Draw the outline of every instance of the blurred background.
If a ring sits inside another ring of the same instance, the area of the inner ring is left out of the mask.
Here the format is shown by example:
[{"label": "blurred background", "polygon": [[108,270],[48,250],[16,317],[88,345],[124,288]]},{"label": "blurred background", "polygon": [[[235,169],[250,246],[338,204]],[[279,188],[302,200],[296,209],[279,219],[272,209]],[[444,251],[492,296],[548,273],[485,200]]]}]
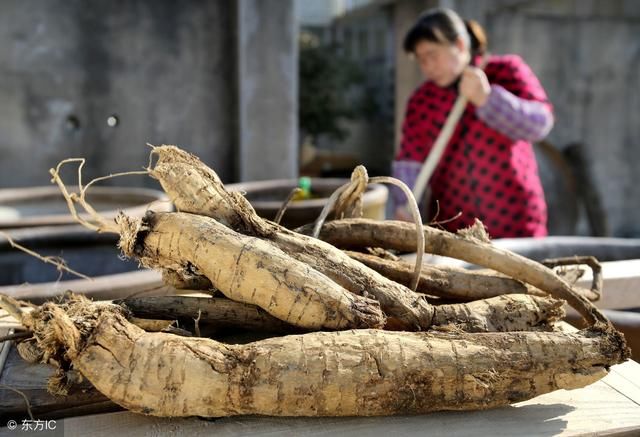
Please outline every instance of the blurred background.
[{"label": "blurred background", "polygon": [[[456,9],[463,17],[477,19],[487,30],[492,53],[519,53],[538,75],[554,106],[557,123],[546,141],[536,146],[541,174],[549,206],[550,234],[640,237],[640,191],[636,189],[636,169],[640,156],[640,124],[635,120],[640,112],[640,2],[632,0],[421,0],[240,0],[234,1],[160,0],[114,1],[82,0],[0,0],[0,189],[49,185],[48,169],[66,157],[87,157],[86,179],[120,171],[137,170],[146,165],[149,150],[145,143],[179,145],[200,157],[228,183],[311,176],[348,177],[355,164],[365,164],[371,175],[387,174],[399,141],[399,129],[408,96],[422,81],[418,68],[400,49],[404,34],[422,10],[439,5]],[[140,176],[107,181],[103,184],[159,188],[153,180]]]}]

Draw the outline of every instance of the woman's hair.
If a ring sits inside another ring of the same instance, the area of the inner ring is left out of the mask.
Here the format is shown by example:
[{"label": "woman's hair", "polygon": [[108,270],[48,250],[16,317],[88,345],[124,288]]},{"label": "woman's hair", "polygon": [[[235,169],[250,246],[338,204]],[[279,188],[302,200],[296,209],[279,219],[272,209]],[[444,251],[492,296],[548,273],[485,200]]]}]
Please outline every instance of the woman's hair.
[{"label": "woman's hair", "polygon": [[485,54],[487,47],[487,38],[483,29],[480,24],[473,20],[462,20],[458,14],[451,9],[443,8],[435,8],[428,10],[421,14],[417,21],[408,32],[405,37],[403,45],[405,51],[409,53],[413,53],[417,44],[422,40],[443,44],[454,44],[460,36],[469,48],[472,56]]}]

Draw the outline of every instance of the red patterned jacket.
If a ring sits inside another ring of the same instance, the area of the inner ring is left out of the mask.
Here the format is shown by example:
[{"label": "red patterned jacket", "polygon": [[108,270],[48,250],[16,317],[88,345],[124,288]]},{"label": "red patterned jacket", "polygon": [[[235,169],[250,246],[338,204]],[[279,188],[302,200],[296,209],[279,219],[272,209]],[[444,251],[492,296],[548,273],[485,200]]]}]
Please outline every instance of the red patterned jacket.
[{"label": "red patterned jacket", "polygon": [[[444,221],[461,213],[460,217],[442,225],[445,229],[454,231],[472,224],[477,217],[483,222],[492,238],[508,237],[547,236],[547,209],[531,141],[542,139],[549,131],[553,123],[552,108],[542,87],[532,71],[518,55],[491,56],[484,70],[491,85],[492,91],[487,103],[479,109],[469,103],[429,183],[431,190],[431,214],[436,211],[435,202],[439,203],[436,221]],[[420,167],[428,155],[458,94],[456,85],[444,89],[427,80],[409,99],[403,127],[401,148],[396,157],[393,174],[412,187]]]}]

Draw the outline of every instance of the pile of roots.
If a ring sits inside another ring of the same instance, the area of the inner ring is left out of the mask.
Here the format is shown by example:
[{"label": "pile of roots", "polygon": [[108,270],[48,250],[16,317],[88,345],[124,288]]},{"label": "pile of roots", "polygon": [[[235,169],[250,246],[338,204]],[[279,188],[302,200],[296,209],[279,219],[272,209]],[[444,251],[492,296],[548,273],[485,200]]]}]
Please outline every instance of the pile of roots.
[{"label": "pile of roots", "polygon": [[[179,212],[148,212],[142,219],[121,215],[113,222],[100,217],[84,197],[89,184],[70,194],[57,169],[51,171],[78,222],[98,232],[118,232],[123,255],[137,259],[142,266],[163,271],[163,280],[177,289],[197,290],[209,295],[135,298],[114,302],[92,302],[78,295],[26,310],[22,304],[5,297],[0,302],[33,335],[17,346],[25,360],[53,364],[58,370],[50,389],[64,393],[66,371],[76,369],[109,399],[132,411],[159,416],[222,416],[248,414],[288,416],[361,416],[483,409],[506,405],[556,390],[583,387],[605,376],[610,366],[624,361],[630,354],[623,337],[590,301],[598,298],[602,284],[596,260],[589,260],[595,279],[591,291],[573,286],[566,274],[491,245],[481,223],[456,234],[422,225],[417,208],[412,209],[416,223],[359,219],[362,193],[368,183],[398,183],[390,178],[368,178],[363,167],[356,168],[351,181],[335,192],[317,222],[293,231],[258,216],[242,193],[228,192],[215,172],[196,157],[174,146],[154,147],[147,173],[159,181]],[[422,252],[453,257],[482,266],[484,270],[470,271],[421,264]],[[571,334],[554,327],[563,315],[565,301],[580,313],[590,327]],[[417,264],[407,263],[396,254],[416,251]],[[331,209],[338,218],[325,223]],[[232,335],[243,331],[243,341]]]}]

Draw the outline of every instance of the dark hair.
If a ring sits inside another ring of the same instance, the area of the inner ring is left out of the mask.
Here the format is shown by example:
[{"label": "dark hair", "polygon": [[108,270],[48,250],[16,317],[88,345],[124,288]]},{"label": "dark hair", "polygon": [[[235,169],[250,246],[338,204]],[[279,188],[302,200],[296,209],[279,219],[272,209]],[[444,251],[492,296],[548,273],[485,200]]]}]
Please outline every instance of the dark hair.
[{"label": "dark hair", "polygon": [[417,21],[408,32],[405,37],[403,45],[405,51],[409,53],[413,53],[417,44],[422,40],[444,44],[454,44],[458,37],[468,40],[470,51],[472,56],[485,54],[487,47],[487,38],[483,29],[480,24],[473,20],[462,20],[458,14],[451,9],[443,8],[434,8],[426,11],[421,14]]}]

